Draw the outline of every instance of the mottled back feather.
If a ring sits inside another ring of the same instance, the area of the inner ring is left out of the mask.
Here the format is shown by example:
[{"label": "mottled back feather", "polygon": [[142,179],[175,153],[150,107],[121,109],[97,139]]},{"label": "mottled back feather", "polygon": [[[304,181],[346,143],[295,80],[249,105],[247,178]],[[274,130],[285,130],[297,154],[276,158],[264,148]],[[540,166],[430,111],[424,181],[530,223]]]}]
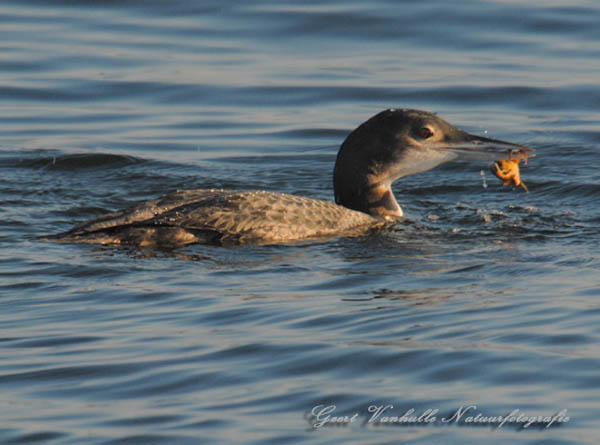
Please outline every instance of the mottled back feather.
[{"label": "mottled back feather", "polygon": [[333,203],[286,194],[258,191],[234,191],[207,189],[197,189],[173,192],[157,199],[141,203],[125,210],[107,214],[77,226],[65,233],[47,239],[108,244],[117,243],[147,245],[179,245],[197,242],[214,242],[224,244],[268,244],[334,236],[350,236],[363,233],[369,229],[383,226],[384,222],[361,212],[351,210]]}]

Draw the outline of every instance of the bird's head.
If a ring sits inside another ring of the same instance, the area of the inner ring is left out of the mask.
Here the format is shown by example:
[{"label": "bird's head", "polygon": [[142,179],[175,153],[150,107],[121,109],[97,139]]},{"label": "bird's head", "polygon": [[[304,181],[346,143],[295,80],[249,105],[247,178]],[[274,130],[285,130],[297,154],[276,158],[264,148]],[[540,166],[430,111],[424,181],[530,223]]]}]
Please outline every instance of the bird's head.
[{"label": "bird's head", "polygon": [[445,162],[456,160],[479,161],[492,161],[506,157],[510,150],[529,152],[534,149],[513,143],[472,135],[453,126],[433,113],[408,109],[389,109],[381,112],[365,122],[349,134],[338,152],[334,172],[334,184],[335,200],[338,204],[376,216],[391,218],[402,216],[402,211],[391,191],[391,184],[399,178],[431,169]]}]

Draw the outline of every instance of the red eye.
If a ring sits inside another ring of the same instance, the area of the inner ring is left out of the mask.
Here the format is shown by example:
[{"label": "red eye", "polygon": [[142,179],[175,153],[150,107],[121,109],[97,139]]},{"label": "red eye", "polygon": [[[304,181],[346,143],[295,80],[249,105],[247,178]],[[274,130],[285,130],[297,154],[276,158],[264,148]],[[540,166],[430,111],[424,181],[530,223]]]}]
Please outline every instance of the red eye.
[{"label": "red eye", "polygon": [[430,128],[426,127],[422,127],[421,129],[420,127],[419,133],[420,137],[421,137],[425,139],[429,138],[433,136],[433,132]]}]

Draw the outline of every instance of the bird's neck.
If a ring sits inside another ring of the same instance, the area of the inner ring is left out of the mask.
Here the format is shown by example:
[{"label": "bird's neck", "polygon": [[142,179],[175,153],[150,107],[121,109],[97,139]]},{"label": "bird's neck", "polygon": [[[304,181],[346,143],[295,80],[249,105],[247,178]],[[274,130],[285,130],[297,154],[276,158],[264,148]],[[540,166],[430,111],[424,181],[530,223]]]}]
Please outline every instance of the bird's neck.
[{"label": "bird's neck", "polygon": [[387,219],[395,219],[403,216],[403,211],[397,202],[389,185],[383,185],[379,184],[369,188],[367,195],[367,205],[368,211],[366,212],[373,216],[380,217]]},{"label": "bird's neck", "polygon": [[360,211],[375,217],[384,218],[388,220],[398,219],[403,216],[402,210],[396,201],[390,186],[394,180],[398,179],[400,175],[388,169],[382,169],[381,164],[385,163],[372,156],[367,152],[356,151],[352,141],[353,132],[342,145],[338,154],[333,174],[334,191],[336,203],[350,209]]},{"label": "bird's neck", "polygon": [[335,199],[336,203],[351,209],[363,212],[375,217],[379,217],[389,220],[397,219],[403,216],[403,212],[395,198],[389,184],[383,184],[364,177],[364,180],[348,183],[341,183],[341,181],[335,183]]}]

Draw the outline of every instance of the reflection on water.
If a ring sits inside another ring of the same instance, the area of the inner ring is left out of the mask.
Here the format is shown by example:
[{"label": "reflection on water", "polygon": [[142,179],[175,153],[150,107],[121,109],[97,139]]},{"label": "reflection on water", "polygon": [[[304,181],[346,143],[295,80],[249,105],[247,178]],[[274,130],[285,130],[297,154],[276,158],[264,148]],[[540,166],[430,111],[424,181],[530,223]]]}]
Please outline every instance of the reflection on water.
[{"label": "reflection on water", "polygon": [[[596,443],[598,408],[599,224],[598,212],[600,140],[597,77],[600,8],[592,2],[385,2],[307,3],[173,2],[57,2],[4,2],[0,8],[0,170],[0,332],[1,442],[6,443],[396,443],[399,439],[419,443]],[[66,230],[77,222],[179,189],[214,187],[279,191],[332,201],[331,177],[337,149],[349,131],[375,113],[390,106],[432,110],[466,131],[534,146],[537,154],[521,172],[530,194],[504,186],[488,173],[488,165],[453,163],[399,181],[393,189],[407,216],[403,223],[384,233],[267,247],[221,248],[197,245],[169,251],[39,243],[34,237]],[[571,421],[552,428],[472,427],[464,425],[388,427],[357,424],[311,430],[305,416],[318,404],[337,406],[338,412],[367,414],[368,406],[394,404],[394,413],[437,409],[445,415],[471,403],[487,415],[506,415],[517,408],[528,415],[550,415],[566,409]]]}]

